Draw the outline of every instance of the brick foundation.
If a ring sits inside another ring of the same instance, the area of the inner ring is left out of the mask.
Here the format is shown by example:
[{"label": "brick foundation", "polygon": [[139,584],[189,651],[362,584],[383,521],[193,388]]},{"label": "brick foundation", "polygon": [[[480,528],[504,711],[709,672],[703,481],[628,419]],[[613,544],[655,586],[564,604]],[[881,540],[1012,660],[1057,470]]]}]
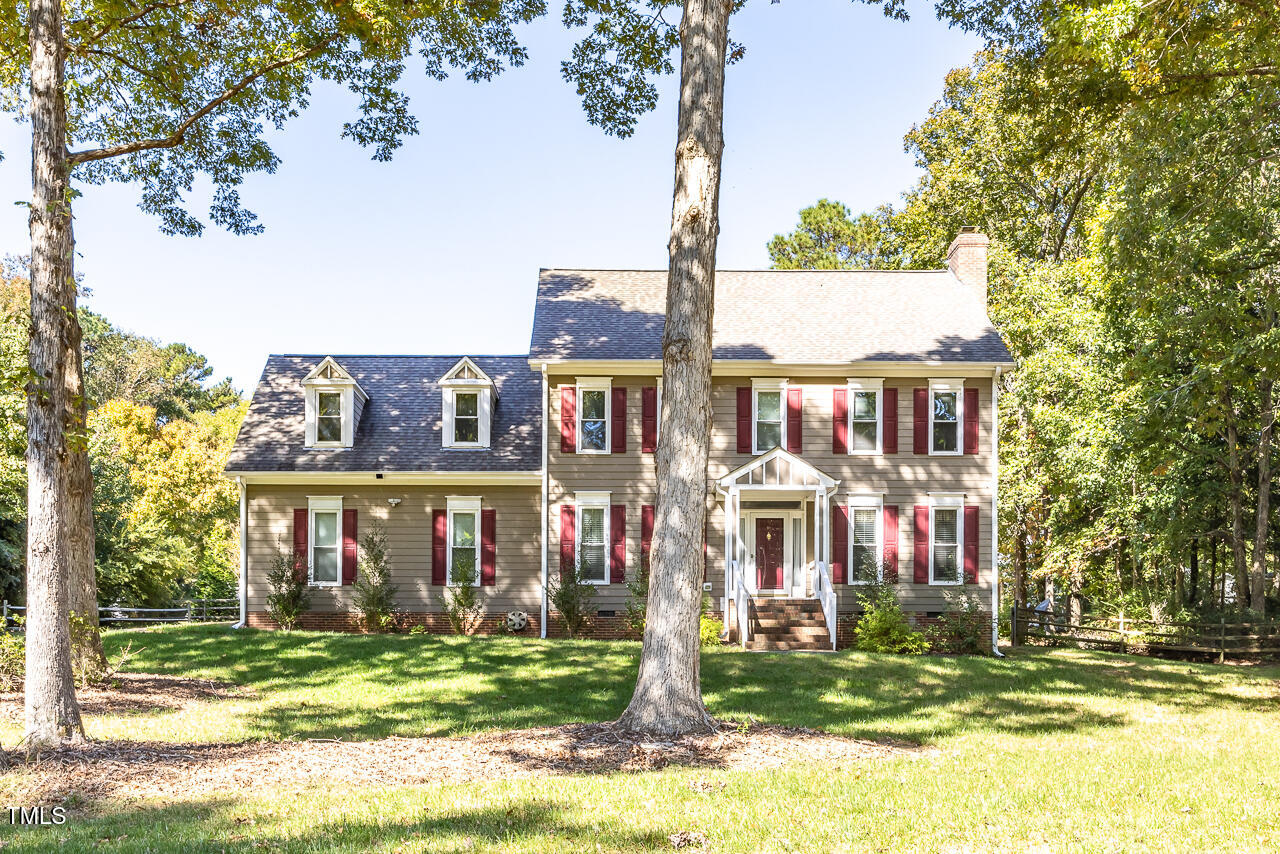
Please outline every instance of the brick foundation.
[{"label": "brick foundation", "polygon": [[[360,631],[355,616],[345,612],[310,612],[301,616],[298,627],[303,630],[352,633]],[[452,634],[453,630],[445,614],[436,612],[397,613],[395,621],[395,632],[406,633],[417,626],[423,626],[431,634]],[[481,616],[472,634],[479,635],[508,634],[505,613]],[[280,626],[264,612],[252,612],[247,615],[250,628],[273,630]],[[539,637],[538,614],[529,614],[529,625],[516,635],[527,637]]]}]

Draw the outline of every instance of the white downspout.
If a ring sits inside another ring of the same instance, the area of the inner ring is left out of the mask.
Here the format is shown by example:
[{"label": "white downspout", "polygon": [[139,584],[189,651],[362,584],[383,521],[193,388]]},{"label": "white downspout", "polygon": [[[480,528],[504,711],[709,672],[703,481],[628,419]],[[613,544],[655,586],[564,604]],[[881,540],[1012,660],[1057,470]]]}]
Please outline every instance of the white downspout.
[{"label": "white downspout", "polygon": [[549,392],[547,366],[545,361],[542,365],[542,440],[541,463],[541,533],[540,537],[541,553],[540,567],[541,571],[541,598],[540,637],[545,639],[547,635],[548,605],[548,556],[550,523],[549,516],[549,498],[548,443]]},{"label": "white downspout", "polygon": [[232,626],[233,630],[247,627],[247,487],[242,477],[236,477],[239,496],[239,521],[240,525],[239,592],[240,620]]},{"label": "white downspout", "polygon": [[1002,373],[1001,367],[996,366],[993,377],[992,462],[991,517],[992,593],[991,639],[993,656],[1004,657],[998,648],[1000,596],[999,592],[998,549],[999,443],[999,384]]}]

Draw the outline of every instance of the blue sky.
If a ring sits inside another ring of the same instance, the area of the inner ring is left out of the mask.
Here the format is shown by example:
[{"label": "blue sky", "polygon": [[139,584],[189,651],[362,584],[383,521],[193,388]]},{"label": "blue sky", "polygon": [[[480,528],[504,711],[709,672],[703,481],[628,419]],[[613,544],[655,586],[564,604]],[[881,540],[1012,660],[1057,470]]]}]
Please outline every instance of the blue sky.
[{"label": "blue sky", "polygon": [[[422,132],[408,140],[391,163],[373,163],[366,151],[339,138],[341,123],[354,115],[353,98],[338,89],[317,90],[309,111],[270,139],[283,164],[276,174],[253,176],[241,194],[268,229],[258,237],[234,237],[210,227],[202,238],[168,237],[138,207],[135,186],[86,187],[77,209],[78,268],[92,292],[87,304],[124,328],[166,341],[181,340],[209,357],[216,371],[251,391],[269,352],[354,353],[522,353],[528,344],[537,271],[540,267],[666,268],[675,128],[674,77],[663,82],[661,103],[626,141],[608,137],[587,123],[574,92],[558,75],[574,39],[554,14],[523,31],[532,61],[491,83],[433,82],[412,71],[405,79]],[[934,20],[931,4],[911,3],[909,24],[885,20],[878,8],[840,0],[753,1],[733,21],[732,36],[747,45],[746,59],[729,70],[726,89],[725,139],[719,256],[721,268],[767,267],[766,240],[793,227],[799,209],[826,195],[859,210],[895,200],[918,176],[901,138],[939,96],[946,71],[969,61],[979,41]],[[28,124],[0,123],[0,201],[29,197]],[[28,252],[24,209],[0,202],[0,254]],[[207,199],[197,192],[196,212],[207,209]]]}]

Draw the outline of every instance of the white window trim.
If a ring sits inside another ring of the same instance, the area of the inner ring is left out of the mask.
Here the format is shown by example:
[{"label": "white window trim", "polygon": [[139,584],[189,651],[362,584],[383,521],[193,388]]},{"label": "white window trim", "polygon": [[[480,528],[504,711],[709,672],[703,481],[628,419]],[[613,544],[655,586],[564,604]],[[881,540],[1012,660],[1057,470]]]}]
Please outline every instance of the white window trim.
[{"label": "white window trim", "polygon": [[475,576],[472,587],[481,587],[483,569],[481,564],[483,535],[482,526],[482,498],[474,496],[446,496],[447,522],[446,542],[447,548],[445,586],[457,586],[453,580],[452,566],[454,546],[454,518],[457,513],[475,514]]},{"label": "white window trim", "polygon": [[[305,427],[307,448],[348,448],[352,446],[353,433],[354,385],[325,383],[314,383],[305,386]],[[322,393],[337,393],[341,395],[341,417],[342,421],[341,440],[336,442],[322,442],[317,440],[318,428],[318,397]]]},{"label": "white window trim", "polygon": [[[964,519],[965,497],[964,493],[930,493],[929,530],[929,584],[935,586],[962,586],[964,582],[964,544],[965,540]],[[935,511],[939,508],[957,510],[957,541],[956,545],[957,563],[957,579],[953,581],[936,580],[934,576],[934,554],[936,526],[935,521]]]},{"label": "white window trim", "polygon": [[[883,411],[883,378],[847,378],[847,389],[848,397],[846,417],[847,422],[846,439],[847,451],[848,455],[867,456],[883,455],[883,432],[884,428]],[[854,397],[857,392],[874,392],[876,396],[876,445],[874,449],[854,449],[853,434],[854,414],[855,410]]]},{"label": "white window trim", "polygon": [[580,492],[575,494],[575,535],[574,556],[575,566],[580,566],[582,528],[582,512],[584,508],[602,508],[604,512],[603,519],[604,554],[604,579],[600,581],[590,580],[584,582],[596,586],[609,586],[611,577],[611,556],[612,552],[611,531],[611,492]]},{"label": "white window trim", "polygon": [[[309,586],[320,587],[341,587],[343,570],[342,568],[344,543],[342,496],[308,496],[307,580]],[[332,581],[316,581],[314,577],[314,551],[316,543],[315,530],[315,515],[317,511],[324,512],[336,512],[337,521],[336,538],[337,566],[336,580]]]},{"label": "white window trim", "polygon": [[[963,428],[964,420],[964,378],[935,378],[929,380],[929,419],[928,442],[929,456],[963,456],[964,446]],[[954,392],[956,396],[956,451],[938,451],[934,449],[934,416],[935,412],[934,397],[935,392]]]},{"label": "white window trim", "polygon": [[[575,430],[576,440],[576,453],[587,455],[607,455],[611,453],[612,441],[611,429],[612,425],[612,383],[610,377],[578,377],[576,382]],[[602,391],[604,395],[604,417],[605,433],[603,450],[584,448],[582,442],[582,418],[584,411],[584,391]]]},{"label": "white window trim", "polygon": [[[452,380],[442,384],[442,447],[448,449],[488,449],[491,441],[492,385],[482,380]],[[456,395],[459,392],[478,394],[478,442],[461,442],[456,440],[455,430],[456,418]]]},{"label": "white window trim", "polygon": [[876,510],[875,523],[876,584],[883,581],[884,532],[883,527],[883,495],[878,493],[852,493],[847,496],[847,516],[848,532],[846,536],[847,545],[846,564],[846,579],[848,584],[861,586],[873,584],[869,581],[857,581],[853,579],[853,563],[852,558],[854,542],[853,512],[857,509],[872,509]]},{"label": "white window trim", "polygon": [[752,378],[752,398],[751,421],[753,457],[769,452],[773,448],[759,448],[757,439],[758,411],[758,397],[760,392],[780,392],[780,438],[779,447],[785,449],[787,445],[787,414],[788,410],[787,395],[788,382],[786,378]]}]

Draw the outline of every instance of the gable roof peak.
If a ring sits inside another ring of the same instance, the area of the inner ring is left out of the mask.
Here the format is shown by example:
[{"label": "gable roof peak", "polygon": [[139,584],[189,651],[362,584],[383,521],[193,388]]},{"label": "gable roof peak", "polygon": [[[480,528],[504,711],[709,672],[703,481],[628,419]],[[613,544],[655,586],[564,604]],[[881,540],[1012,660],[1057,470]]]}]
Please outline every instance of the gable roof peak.
[{"label": "gable roof peak", "polygon": [[494,385],[493,380],[468,356],[463,356],[450,370],[439,379],[438,384],[442,385],[451,384],[477,384]]},{"label": "gable roof peak", "polygon": [[368,395],[352,375],[331,356],[327,356],[303,378],[303,385],[316,385],[331,384],[350,385],[367,401]]}]

